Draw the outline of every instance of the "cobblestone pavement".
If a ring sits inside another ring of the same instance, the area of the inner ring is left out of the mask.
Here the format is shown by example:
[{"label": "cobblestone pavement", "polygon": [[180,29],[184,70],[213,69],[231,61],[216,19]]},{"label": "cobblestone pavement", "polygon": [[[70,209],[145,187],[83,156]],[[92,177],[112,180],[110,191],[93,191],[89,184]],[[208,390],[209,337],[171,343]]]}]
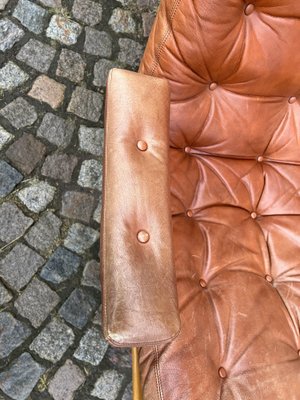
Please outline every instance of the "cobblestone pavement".
[{"label": "cobblestone pavement", "polygon": [[117,400],[131,400],[131,357],[129,349],[114,349],[108,346],[101,333],[100,321],[99,250],[99,228],[101,204],[101,174],[103,135],[103,105],[106,77],[109,69],[115,66],[136,70],[148,36],[159,0],[30,0],[0,0],[0,292],[0,399],[30,400],[90,400],[94,399]]}]

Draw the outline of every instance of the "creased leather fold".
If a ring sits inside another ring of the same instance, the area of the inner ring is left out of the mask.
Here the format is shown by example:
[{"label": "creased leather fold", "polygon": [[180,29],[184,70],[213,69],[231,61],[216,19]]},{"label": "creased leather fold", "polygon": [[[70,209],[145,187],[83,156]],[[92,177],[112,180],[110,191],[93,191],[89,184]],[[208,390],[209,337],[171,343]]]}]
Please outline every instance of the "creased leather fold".
[{"label": "creased leather fold", "polygon": [[[106,98],[104,156],[103,201],[101,221],[100,245],[102,296],[103,305],[102,312],[103,330],[105,337],[112,345],[126,347],[152,345],[172,340],[180,332],[180,321],[178,309],[172,246],[172,233],[168,163],[169,137],[168,138],[170,101],[168,83],[166,79],[152,77],[139,73],[112,68],[108,77]],[[139,241],[137,235],[141,229],[151,236],[146,244]],[[148,147],[144,152],[137,147],[138,140],[146,142]]]}]

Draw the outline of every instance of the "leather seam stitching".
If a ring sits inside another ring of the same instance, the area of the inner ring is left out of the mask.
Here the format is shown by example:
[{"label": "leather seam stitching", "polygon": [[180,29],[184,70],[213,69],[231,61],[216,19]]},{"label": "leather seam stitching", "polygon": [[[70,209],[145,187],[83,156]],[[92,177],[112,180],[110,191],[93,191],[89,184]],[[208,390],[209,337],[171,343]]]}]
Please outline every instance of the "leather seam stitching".
[{"label": "leather seam stitching", "polygon": [[155,346],[155,372],[156,378],[157,388],[159,399],[160,400],[164,400],[164,396],[163,395],[161,378],[160,374],[159,361],[159,355],[158,348],[159,347]]}]

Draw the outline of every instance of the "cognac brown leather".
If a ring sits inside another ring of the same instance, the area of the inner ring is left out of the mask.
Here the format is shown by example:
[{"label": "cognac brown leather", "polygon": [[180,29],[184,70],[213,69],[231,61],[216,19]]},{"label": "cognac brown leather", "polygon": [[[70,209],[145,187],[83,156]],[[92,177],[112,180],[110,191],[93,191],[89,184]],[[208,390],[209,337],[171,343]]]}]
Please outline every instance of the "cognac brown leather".
[{"label": "cognac brown leather", "polygon": [[167,80],[118,69],[112,69],[109,73],[106,100],[104,172],[101,247],[101,263],[103,295],[103,328],[106,339],[116,346],[127,346],[157,344],[174,338],[180,330],[172,242],[172,231],[170,205],[170,189],[168,163],[169,141],[168,137],[170,100]]},{"label": "cognac brown leather", "polygon": [[[139,70],[140,74],[166,78],[170,87],[170,153],[169,160],[174,257],[181,325],[181,332],[172,342],[159,345],[138,347],[144,400],[300,400],[300,0],[257,0],[250,3],[242,0],[162,0]],[[143,287],[131,280],[133,291],[142,291]],[[139,109],[147,110],[143,102]],[[153,88],[148,94],[155,96]]]}]

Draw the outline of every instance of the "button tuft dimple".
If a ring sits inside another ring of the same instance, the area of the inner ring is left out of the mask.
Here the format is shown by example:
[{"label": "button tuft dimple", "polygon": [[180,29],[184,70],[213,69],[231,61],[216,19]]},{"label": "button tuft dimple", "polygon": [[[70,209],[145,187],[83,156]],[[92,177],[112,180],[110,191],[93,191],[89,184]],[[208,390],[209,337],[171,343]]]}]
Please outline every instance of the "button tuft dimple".
[{"label": "button tuft dimple", "polygon": [[188,217],[192,217],[193,215],[192,209],[191,211],[190,209],[186,211],[186,213]]},{"label": "button tuft dimple", "polygon": [[273,281],[273,277],[271,275],[267,274],[266,276],[265,274],[265,278],[267,282],[272,283]]},{"label": "button tuft dimple", "polygon": [[258,156],[257,159],[258,162],[263,162],[264,158],[263,156]]},{"label": "button tuft dimple", "polygon": [[202,288],[206,288],[207,287],[207,283],[204,279],[200,279],[199,282],[199,283]]},{"label": "button tuft dimple", "polygon": [[148,149],[148,145],[146,141],[142,140],[139,140],[136,145],[137,145],[137,148],[141,151],[146,151]]},{"label": "button tuft dimple", "polygon": [[288,101],[291,105],[292,104],[296,102],[297,100],[298,99],[294,96],[291,96]]},{"label": "button tuft dimple", "polygon": [[250,4],[246,5],[244,12],[246,16],[247,14],[247,16],[254,12],[255,6],[253,4]]},{"label": "button tuft dimple", "polygon": [[150,237],[149,233],[148,232],[144,230],[140,230],[137,234],[137,238],[140,243],[147,243],[149,241]]},{"label": "button tuft dimple", "polygon": [[218,371],[219,376],[223,379],[227,377],[227,373],[224,367],[220,367]]},{"label": "button tuft dimple", "polygon": [[256,219],[257,217],[257,213],[255,212],[251,212],[251,214],[250,214],[252,219]]},{"label": "button tuft dimple", "polygon": [[216,82],[213,82],[209,84],[209,89],[212,91],[216,89],[218,85],[217,84]]},{"label": "button tuft dimple", "polygon": [[187,146],[184,148],[185,153],[190,153],[191,151],[191,147]]}]

